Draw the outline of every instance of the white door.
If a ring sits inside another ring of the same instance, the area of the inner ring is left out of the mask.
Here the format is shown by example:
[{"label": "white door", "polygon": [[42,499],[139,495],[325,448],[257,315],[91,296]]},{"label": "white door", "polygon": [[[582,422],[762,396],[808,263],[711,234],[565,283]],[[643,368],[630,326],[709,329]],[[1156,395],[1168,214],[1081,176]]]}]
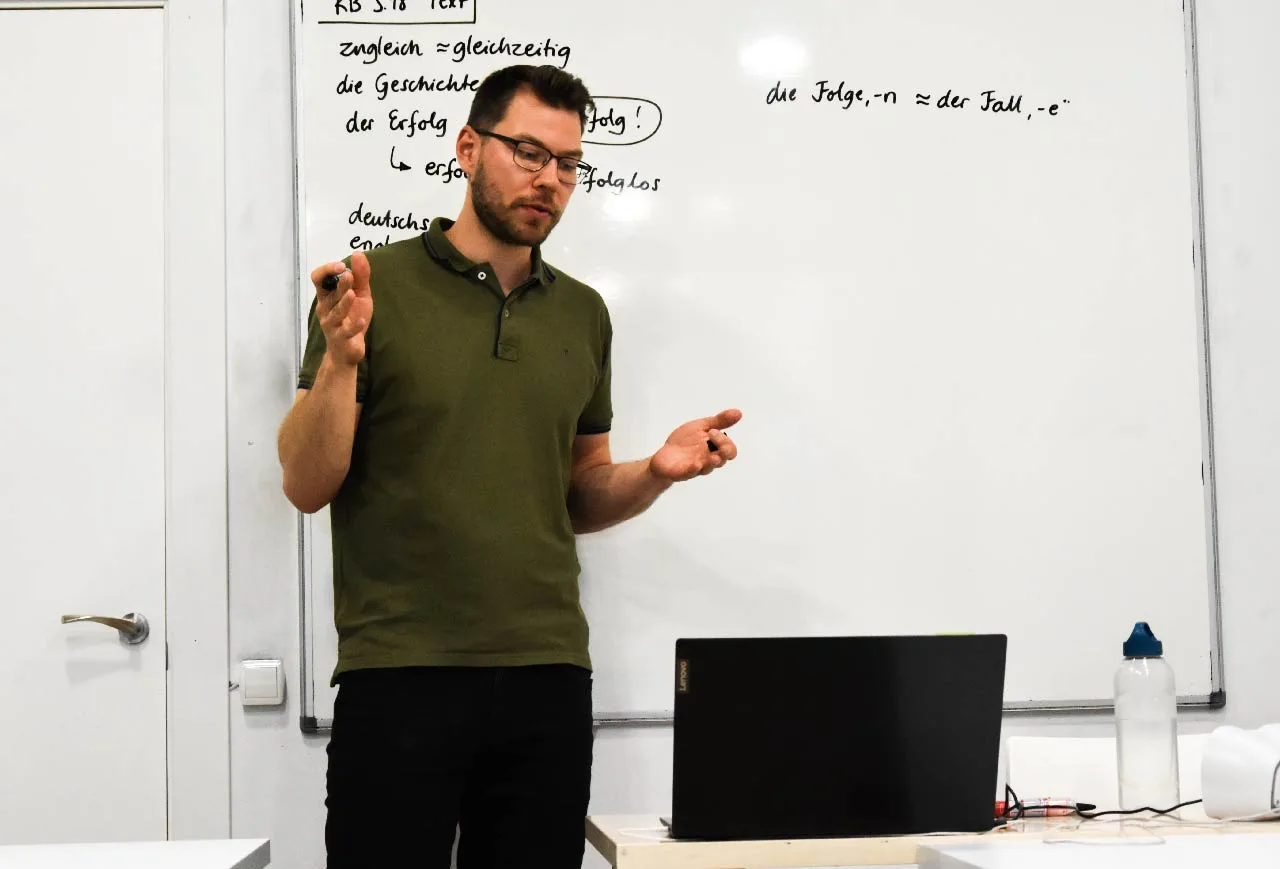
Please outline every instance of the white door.
[{"label": "white door", "polygon": [[[166,831],[164,104],[164,11],[137,9],[0,10],[0,337],[0,595],[5,616],[0,630],[0,844],[165,839]],[[137,612],[149,622],[150,638],[130,645],[115,628],[95,623],[61,623],[64,615],[118,617]]]}]

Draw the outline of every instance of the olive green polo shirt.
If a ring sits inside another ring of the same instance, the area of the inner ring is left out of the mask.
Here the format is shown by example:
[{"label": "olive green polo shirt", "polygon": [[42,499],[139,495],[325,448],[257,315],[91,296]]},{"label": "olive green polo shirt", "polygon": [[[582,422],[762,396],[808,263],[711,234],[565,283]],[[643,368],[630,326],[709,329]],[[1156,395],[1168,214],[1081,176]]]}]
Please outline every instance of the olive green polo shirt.
[{"label": "olive green polo shirt", "polygon": [[[331,504],[335,617],[339,646],[333,684],[344,671],[359,668],[428,665],[499,666],[564,662],[589,667],[587,624],[580,605],[575,538],[567,508],[573,442],[576,435],[607,432],[611,424],[610,368],[611,326],[606,306],[596,291],[546,264],[535,247],[530,279],[505,297],[489,264],[469,261],[443,235],[452,222],[436,218],[427,232],[368,252],[374,311],[366,336],[366,357],[359,367],[357,397],[362,406],[347,477]],[[313,304],[298,386],[309,389],[323,356],[325,341]]]}]

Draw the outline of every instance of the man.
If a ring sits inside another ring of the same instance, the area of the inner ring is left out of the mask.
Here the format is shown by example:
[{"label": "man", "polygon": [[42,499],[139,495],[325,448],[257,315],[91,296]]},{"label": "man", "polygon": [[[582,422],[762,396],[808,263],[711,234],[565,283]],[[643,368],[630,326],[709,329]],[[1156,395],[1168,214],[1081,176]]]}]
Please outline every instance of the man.
[{"label": "man", "polygon": [[[587,626],[580,606],[575,534],[607,528],[645,511],[672,483],[712,472],[737,456],[736,444],[723,432],[742,417],[736,409],[681,425],[648,459],[620,464],[611,460],[610,319],[600,295],[542,260],[540,246],[559,220],[578,180],[586,175],[580,140],[591,98],[580,80],[554,67],[515,66],[493,73],[480,86],[456,143],[457,158],[470,180],[457,221],[435,219],[427,232],[313,271],[316,293],[296,400],[278,437],[285,494],[303,512],[331,506],[339,687],[328,754],[326,841],[331,869],[391,865],[447,868],[457,828],[459,869],[580,866],[583,854],[593,741]],[[325,291],[324,280],[337,274],[337,289]]]}]

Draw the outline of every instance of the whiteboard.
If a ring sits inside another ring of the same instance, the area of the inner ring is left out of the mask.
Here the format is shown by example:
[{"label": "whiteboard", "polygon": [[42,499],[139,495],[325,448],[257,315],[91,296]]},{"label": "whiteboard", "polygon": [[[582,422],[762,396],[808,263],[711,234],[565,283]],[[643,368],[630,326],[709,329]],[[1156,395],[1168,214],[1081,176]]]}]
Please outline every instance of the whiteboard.
[{"label": "whiteboard", "polygon": [[[474,82],[508,62],[554,63],[579,75],[599,98],[583,140],[595,176],[581,185],[543,251],[548,261],[600,290],[614,318],[614,459],[646,457],[683,421],[740,406],[739,461],[712,476],[676,486],[640,518],[580,541],[583,603],[589,617],[599,719],[661,719],[671,707],[673,642],[683,636],[1000,632],[1009,635],[1008,708],[1073,708],[1108,704],[1122,643],[1135,621],[1149,621],[1163,641],[1185,703],[1218,703],[1221,694],[1205,292],[1201,268],[1192,25],[1179,0],[805,2],[462,2],[453,8],[423,0],[295,5],[299,250],[299,346],[312,291],[305,275],[317,264],[422,231],[432,216],[456,216],[465,186],[450,160]],[[332,712],[335,653],[327,511],[304,519],[302,561],[305,721],[322,727]]]}]

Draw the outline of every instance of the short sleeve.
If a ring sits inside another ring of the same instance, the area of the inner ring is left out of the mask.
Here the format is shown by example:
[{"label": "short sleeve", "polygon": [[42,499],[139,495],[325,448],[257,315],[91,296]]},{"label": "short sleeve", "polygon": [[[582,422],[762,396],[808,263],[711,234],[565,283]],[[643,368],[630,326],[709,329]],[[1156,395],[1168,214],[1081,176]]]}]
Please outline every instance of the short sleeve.
[{"label": "short sleeve", "polygon": [[612,329],[607,309],[601,307],[601,368],[594,393],[579,418],[577,429],[577,435],[603,434],[610,431],[612,422],[611,383],[611,353]]},{"label": "short sleeve", "polygon": [[[313,298],[308,316],[308,333],[297,383],[298,389],[311,389],[326,350],[326,341],[324,333],[318,321],[316,300]],[[358,363],[357,375],[356,401],[361,404],[365,401],[367,390],[368,371],[367,358]]]}]

